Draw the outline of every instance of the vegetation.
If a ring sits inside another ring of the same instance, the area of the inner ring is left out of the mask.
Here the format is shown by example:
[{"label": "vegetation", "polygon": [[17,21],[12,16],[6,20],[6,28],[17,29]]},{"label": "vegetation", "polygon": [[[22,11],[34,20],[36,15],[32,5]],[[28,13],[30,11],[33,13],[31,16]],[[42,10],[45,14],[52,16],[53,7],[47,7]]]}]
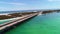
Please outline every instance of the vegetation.
[{"label": "vegetation", "polygon": [[34,12],[27,12],[25,13],[14,13],[6,15],[0,15],[0,20],[5,19],[14,18],[23,16],[29,14],[36,13]]}]

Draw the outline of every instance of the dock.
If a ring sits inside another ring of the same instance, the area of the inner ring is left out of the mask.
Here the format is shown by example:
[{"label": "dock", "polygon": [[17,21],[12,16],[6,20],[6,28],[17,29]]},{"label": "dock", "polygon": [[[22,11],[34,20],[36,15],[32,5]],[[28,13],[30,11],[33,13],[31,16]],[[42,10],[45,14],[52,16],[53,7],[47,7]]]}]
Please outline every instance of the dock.
[{"label": "dock", "polygon": [[37,13],[32,13],[34,14],[29,14],[22,17],[18,19],[10,21],[11,22],[7,22],[3,24],[0,24],[0,33],[4,32],[5,30],[9,30],[10,28],[11,27],[17,24],[23,23],[21,22],[24,21],[37,15],[39,14]]}]

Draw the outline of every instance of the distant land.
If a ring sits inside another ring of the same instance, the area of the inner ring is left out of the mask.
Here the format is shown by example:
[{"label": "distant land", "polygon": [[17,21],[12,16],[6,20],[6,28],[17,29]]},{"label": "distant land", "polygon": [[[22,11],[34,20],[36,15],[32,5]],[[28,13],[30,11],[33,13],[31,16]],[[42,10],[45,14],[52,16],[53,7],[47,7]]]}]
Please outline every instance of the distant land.
[{"label": "distant land", "polygon": [[17,10],[15,11],[0,11],[0,13],[4,13],[15,12],[28,12],[37,11],[41,11],[39,10]]},{"label": "distant land", "polygon": [[40,10],[41,9],[37,10],[22,10],[10,11],[0,11],[0,14],[4,14],[13,13],[25,12],[30,12],[39,11],[43,11],[54,10],[60,10],[60,9],[50,9],[42,10],[44,9]]}]

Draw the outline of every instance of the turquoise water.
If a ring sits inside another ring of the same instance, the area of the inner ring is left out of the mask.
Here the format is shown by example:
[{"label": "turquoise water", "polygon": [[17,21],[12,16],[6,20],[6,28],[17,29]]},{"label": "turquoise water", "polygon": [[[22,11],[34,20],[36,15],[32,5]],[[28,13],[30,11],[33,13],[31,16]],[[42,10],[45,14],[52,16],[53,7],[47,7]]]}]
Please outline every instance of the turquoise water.
[{"label": "turquoise water", "polygon": [[5,33],[6,34],[60,34],[60,13],[51,13],[47,14],[39,15],[31,19],[26,22],[25,22],[21,25]]},{"label": "turquoise water", "polygon": [[6,22],[9,22],[11,20],[0,20],[0,24],[2,24]]},{"label": "turquoise water", "polygon": [[2,24],[8,22],[12,20],[15,20],[17,18],[12,18],[8,19],[0,20],[0,24]]}]

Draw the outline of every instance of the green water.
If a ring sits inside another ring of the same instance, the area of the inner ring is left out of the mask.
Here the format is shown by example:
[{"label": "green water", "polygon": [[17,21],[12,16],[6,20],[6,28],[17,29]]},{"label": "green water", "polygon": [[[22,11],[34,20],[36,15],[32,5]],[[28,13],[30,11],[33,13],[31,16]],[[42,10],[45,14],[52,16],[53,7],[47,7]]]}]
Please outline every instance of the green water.
[{"label": "green water", "polygon": [[37,16],[33,18],[26,22],[23,22],[25,23],[21,25],[5,33],[6,34],[60,34],[60,13],[49,13],[51,14],[46,14]]}]

